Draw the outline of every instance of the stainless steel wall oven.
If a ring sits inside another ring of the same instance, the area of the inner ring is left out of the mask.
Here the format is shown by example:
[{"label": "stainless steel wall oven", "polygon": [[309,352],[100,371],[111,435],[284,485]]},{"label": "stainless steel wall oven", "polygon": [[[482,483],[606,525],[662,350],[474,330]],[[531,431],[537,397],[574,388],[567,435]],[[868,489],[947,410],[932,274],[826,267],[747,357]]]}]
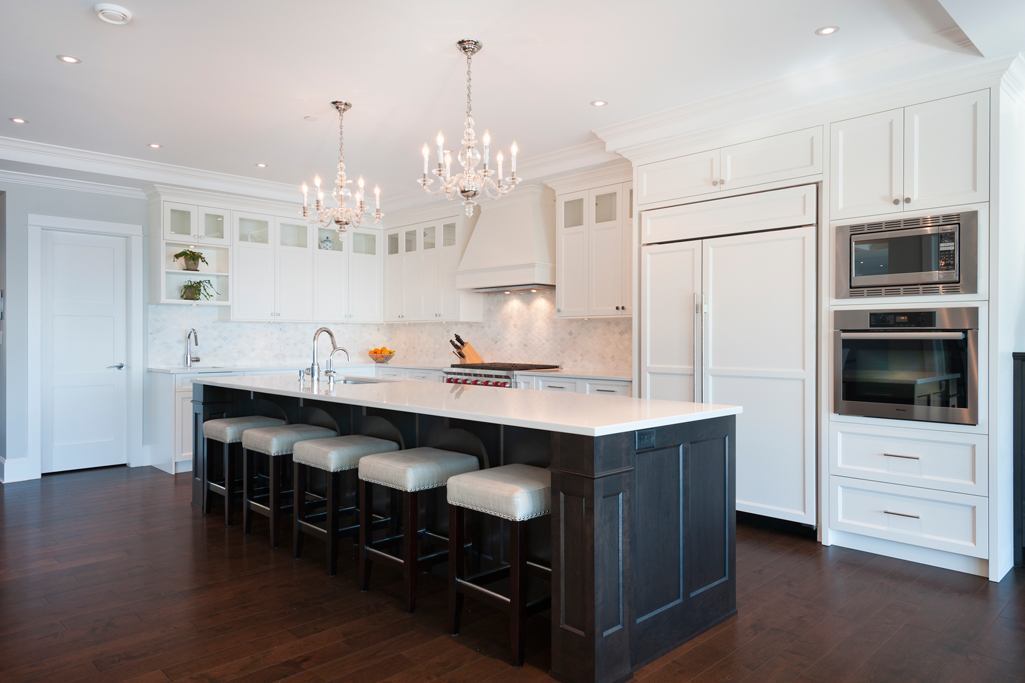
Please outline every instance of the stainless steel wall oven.
[{"label": "stainless steel wall oven", "polygon": [[836,230],[836,298],[954,294],[976,293],[978,262],[978,211],[838,226]]},{"label": "stainless steel wall oven", "polygon": [[834,412],[839,414],[972,425],[978,424],[978,351],[979,309],[974,306],[923,310],[880,311],[876,310],[837,311],[834,316]]}]

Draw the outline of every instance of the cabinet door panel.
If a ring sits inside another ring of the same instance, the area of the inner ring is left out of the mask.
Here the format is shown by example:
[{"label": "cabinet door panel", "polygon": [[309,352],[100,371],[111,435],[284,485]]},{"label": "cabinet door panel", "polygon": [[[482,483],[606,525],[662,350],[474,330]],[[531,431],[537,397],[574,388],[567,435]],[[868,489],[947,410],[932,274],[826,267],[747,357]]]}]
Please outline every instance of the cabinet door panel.
[{"label": "cabinet door panel", "polygon": [[723,185],[722,189],[732,189],[822,173],[822,129],[820,126],[723,148],[721,152]]},{"label": "cabinet door panel", "polygon": [[709,151],[640,166],[638,179],[639,185],[638,205],[646,205],[662,201],[704,194],[719,191],[720,169],[720,149]]},{"label": "cabinet door panel", "polygon": [[628,316],[632,314],[633,308],[633,293],[637,279],[635,274],[633,246],[634,242],[633,235],[634,214],[633,209],[633,183],[624,183],[623,188],[624,214],[622,236],[622,273],[621,306],[620,315]]},{"label": "cabinet door panel", "polygon": [[460,293],[456,286],[456,272],[459,266],[461,255],[456,233],[457,227],[455,222],[442,224],[441,251],[440,289],[440,320],[456,320],[461,316],[460,305]]},{"label": "cabinet door panel", "polygon": [[196,224],[197,216],[197,207],[169,202],[163,202],[163,231],[164,239],[170,241],[191,241],[197,234]]},{"label": "cabinet door panel", "polygon": [[440,225],[432,224],[420,227],[421,250],[419,257],[419,272],[417,317],[422,320],[439,320],[441,311],[440,291],[441,287],[441,266]]},{"label": "cabinet door panel", "polygon": [[589,253],[588,276],[588,314],[596,316],[612,316],[620,314],[620,306],[623,300],[622,281],[622,186],[618,184],[589,191],[590,222],[588,240]]},{"label": "cabinet door panel", "polygon": [[418,232],[416,228],[407,228],[402,231],[402,247],[403,251],[402,264],[403,277],[402,286],[402,319],[406,321],[421,319],[419,301],[420,277],[419,247]]},{"label": "cabinet door panel", "polygon": [[275,244],[276,260],[275,279],[276,319],[281,320],[311,320],[313,316],[313,241],[312,227],[304,222],[275,219]]},{"label": "cabinet door panel", "polygon": [[696,351],[699,346],[696,342],[700,319],[697,315],[695,307],[701,292],[701,241],[646,246],[642,250],[641,281],[641,397],[648,398],[687,401],[700,401],[700,382],[696,380]]},{"label": "cabinet door panel", "polygon": [[353,230],[349,233],[349,261],[348,314],[350,322],[378,322],[382,320],[382,304],[383,294],[381,242],[382,236],[373,230]]},{"label": "cabinet door panel", "polygon": [[230,243],[230,211],[222,209],[198,207],[197,226],[200,240],[205,244],[226,245]]},{"label": "cabinet door panel", "polygon": [[401,231],[396,230],[385,233],[384,238],[385,243],[384,268],[384,319],[390,321],[399,320],[403,312],[403,258],[400,241]]},{"label": "cabinet door panel", "polygon": [[246,320],[273,320],[275,308],[275,280],[273,276],[275,265],[274,253],[270,249],[239,244],[235,248],[235,267],[233,317]]},{"label": "cabinet door panel", "polygon": [[904,210],[915,210],[989,201],[989,91],[980,91],[905,108],[904,117],[904,191],[905,197]]},{"label": "cabinet door panel", "polygon": [[703,323],[703,401],[710,403],[742,405],[745,411],[737,417],[737,510],[808,524],[815,524],[815,228],[806,227],[703,240],[703,294],[707,307]]},{"label": "cabinet door panel", "polygon": [[903,109],[898,109],[831,124],[830,185],[830,216],[834,219],[880,214],[900,210],[903,196]]},{"label": "cabinet door panel", "polygon": [[315,254],[315,277],[313,293],[314,318],[320,322],[341,322],[347,319],[348,287],[348,254],[343,251],[333,251],[317,250]]},{"label": "cabinet door panel", "polygon": [[560,199],[557,208],[556,223],[557,241],[556,290],[557,317],[583,317],[587,315],[588,301],[588,262],[589,258],[588,239],[588,211],[587,207],[588,193],[586,191],[563,195]]}]

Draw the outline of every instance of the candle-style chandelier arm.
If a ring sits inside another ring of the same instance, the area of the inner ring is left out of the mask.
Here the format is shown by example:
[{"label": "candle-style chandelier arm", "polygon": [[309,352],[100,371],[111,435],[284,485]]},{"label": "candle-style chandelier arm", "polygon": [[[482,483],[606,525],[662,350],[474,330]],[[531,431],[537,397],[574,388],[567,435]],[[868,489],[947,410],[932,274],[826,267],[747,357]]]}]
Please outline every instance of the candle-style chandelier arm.
[{"label": "candle-style chandelier arm", "polygon": [[320,188],[320,176],[315,177],[316,196],[312,215],[308,203],[308,189],[305,182],[302,187],[303,195],[303,205],[301,213],[308,223],[326,227],[334,224],[340,235],[344,235],[348,227],[356,228],[362,224],[373,225],[379,222],[384,215],[380,210],[380,189],[375,187],[375,211],[368,215],[366,211],[368,207],[363,178],[359,178],[359,190],[354,199],[354,205],[350,207],[349,200],[354,198],[347,185],[352,182],[346,178],[344,159],[344,113],[352,106],[349,102],[335,101],[331,103],[339,113],[339,155],[338,170],[334,187],[331,192],[331,196],[336,202],[336,206],[326,209],[323,204],[323,192]]}]

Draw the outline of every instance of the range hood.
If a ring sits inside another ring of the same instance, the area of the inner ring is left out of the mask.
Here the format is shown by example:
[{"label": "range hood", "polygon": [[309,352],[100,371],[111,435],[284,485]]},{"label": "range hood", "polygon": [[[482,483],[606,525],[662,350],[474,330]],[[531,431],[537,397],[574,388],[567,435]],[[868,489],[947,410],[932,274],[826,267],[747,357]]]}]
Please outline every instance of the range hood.
[{"label": "range hood", "polygon": [[535,289],[551,289],[555,284],[555,191],[545,186],[519,186],[509,194],[497,200],[481,202],[480,214],[455,275],[456,288],[483,292],[492,291]]}]

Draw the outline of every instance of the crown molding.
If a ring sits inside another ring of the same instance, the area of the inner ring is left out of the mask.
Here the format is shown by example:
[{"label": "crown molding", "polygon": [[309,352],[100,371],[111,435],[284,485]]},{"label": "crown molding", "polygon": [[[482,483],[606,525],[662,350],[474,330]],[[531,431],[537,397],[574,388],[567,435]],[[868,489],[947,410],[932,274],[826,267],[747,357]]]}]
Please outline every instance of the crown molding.
[{"label": "crown molding", "polygon": [[545,181],[545,183],[559,194],[598,187],[609,184],[629,182],[633,181],[633,164],[627,160],[616,164],[585,172],[557,177]]},{"label": "crown molding", "polygon": [[297,201],[298,191],[295,187],[282,183],[132,158],[0,136],[0,159],[40,165],[63,169],[145,181],[157,184],[174,185],[281,201]]},{"label": "crown molding", "polygon": [[140,200],[145,200],[147,196],[144,191],[137,188],[127,187],[81,180],[47,176],[0,169],[0,182],[28,185],[57,189],[108,195]]},{"label": "crown molding", "polygon": [[1001,90],[1002,94],[1008,97],[1017,105],[1022,105],[1025,101],[1025,58],[1019,53],[1009,65],[1003,76],[1001,84]]},{"label": "crown molding", "polygon": [[919,39],[771,80],[749,87],[629,121],[597,129],[593,132],[605,142],[608,150],[618,152],[663,140],[681,137],[705,129],[721,127],[724,123],[753,118],[755,112],[773,112],[792,109],[834,97],[837,93],[865,90],[885,79],[892,80],[907,72],[911,65],[917,65],[916,72],[941,69],[952,55],[979,55],[964,32],[957,27]]}]

